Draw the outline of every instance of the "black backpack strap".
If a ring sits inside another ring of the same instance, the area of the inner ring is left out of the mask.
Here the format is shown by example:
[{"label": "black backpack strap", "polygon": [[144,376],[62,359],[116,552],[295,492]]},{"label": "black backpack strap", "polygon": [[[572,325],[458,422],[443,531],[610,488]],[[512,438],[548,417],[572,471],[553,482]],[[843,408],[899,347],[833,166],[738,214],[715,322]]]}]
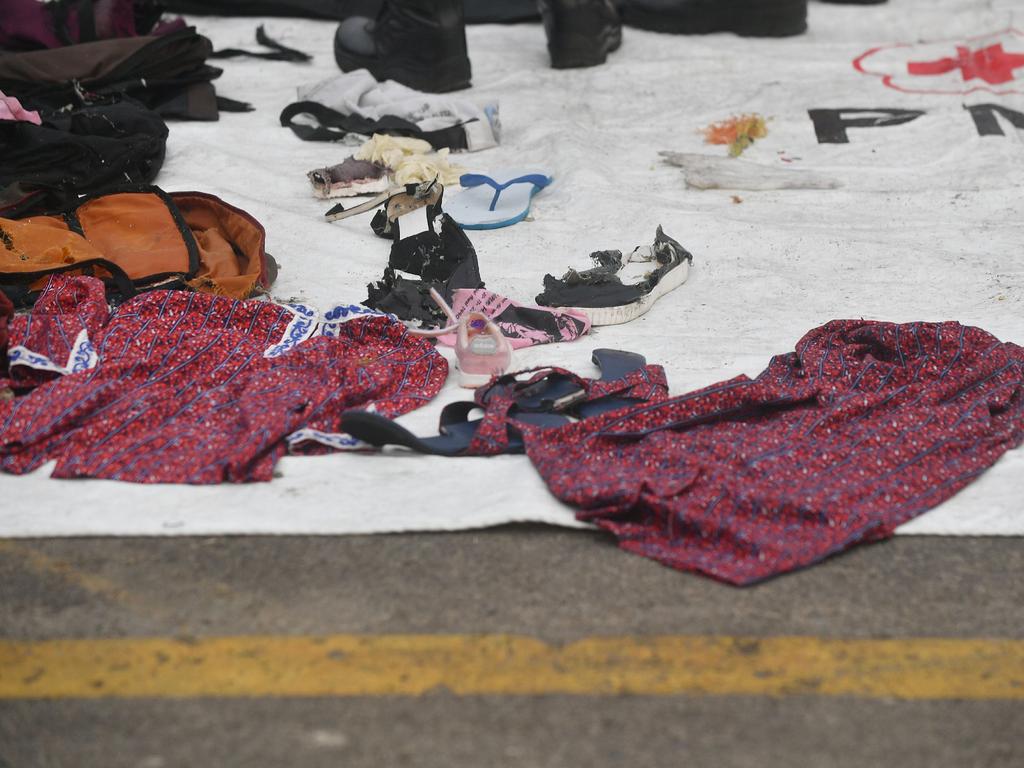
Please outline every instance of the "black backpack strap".
[{"label": "black backpack strap", "polygon": [[97,28],[93,0],[80,0],[78,7],[79,43],[92,42],[97,40]]},{"label": "black backpack strap", "polygon": [[69,24],[69,0],[57,0],[57,2],[47,4],[44,8],[50,13],[52,29],[58,40],[64,45],[70,45],[76,42],[71,39]]},{"label": "black backpack strap", "polygon": [[268,36],[263,25],[258,25],[256,32],[256,42],[273,50],[269,52],[257,52],[243,49],[229,48],[215,51],[207,58],[214,59],[222,59],[243,56],[268,60],[304,63],[312,60],[312,56],[302,51],[284,46]]},{"label": "black backpack strap", "polygon": [[[111,276],[110,281],[118,293],[119,297],[126,300],[137,295],[138,291],[129,277],[120,266],[106,259],[96,258],[81,261],[55,268],[30,272],[0,272],[0,286],[15,285],[27,285],[41,278],[56,274],[99,267],[109,272]],[[29,293],[27,291],[22,301],[28,302]]]},{"label": "black backpack strap", "polygon": [[236,100],[217,95],[216,99],[216,103],[219,110],[225,112],[251,112],[256,109],[249,103]]},{"label": "black backpack strap", "polygon": [[[371,135],[377,133],[427,140],[435,149],[448,148],[457,151],[467,149],[468,144],[463,123],[434,131],[425,132],[414,123],[398,116],[386,115],[377,121],[354,114],[344,114],[317,102],[303,101],[291,104],[284,109],[280,116],[281,125],[289,128],[303,141],[341,141],[349,134]],[[304,113],[315,118],[320,125],[311,126],[295,122],[294,117]]]}]

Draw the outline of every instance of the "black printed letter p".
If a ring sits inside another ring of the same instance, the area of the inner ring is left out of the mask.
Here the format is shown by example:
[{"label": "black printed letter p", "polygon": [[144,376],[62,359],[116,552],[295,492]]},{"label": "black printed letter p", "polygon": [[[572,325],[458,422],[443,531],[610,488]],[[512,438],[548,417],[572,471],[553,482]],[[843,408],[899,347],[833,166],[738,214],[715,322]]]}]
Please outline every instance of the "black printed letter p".
[{"label": "black printed letter p", "polygon": [[849,143],[848,128],[858,128],[887,127],[908,123],[926,113],[919,110],[843,108],[841,109],[810,109],[808,113],[813,122],[818,142],[822,144],[827,143]]}]

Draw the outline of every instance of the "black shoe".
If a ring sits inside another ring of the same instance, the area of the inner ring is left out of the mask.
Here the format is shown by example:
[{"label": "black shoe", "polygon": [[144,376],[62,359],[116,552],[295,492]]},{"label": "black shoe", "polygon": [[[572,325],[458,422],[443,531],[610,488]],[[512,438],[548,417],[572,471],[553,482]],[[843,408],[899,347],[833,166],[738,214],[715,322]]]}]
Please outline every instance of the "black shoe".
[{"label": "black shoe", "polygon": [[648,30],[678,34],[704,34],[720,32],[732,32],[742,36],[759,36],[771,37],[801,34],[806,30],[807,0],[628,0],[622,12],[626,25]]},{"label": "black shoe", "polygon": [[[544,291],[535,298],[539,306],[580,309],[588,315],[593,326],[613,325],[628,322],[646,313],[660,297],[673,290],[686,281],[694,257],[677,242],[667,236],[659,225],[653,245],[646,247],[639,247],[626,257],[621,251],[600,251],[590,254],[595,266],[591,269],[580,271],[571,268],[560,280],[549,274],[544,277]],[[624,272],[630,263],[654,264],[653,269],[645,269],[630,282],[623,282]]]},{"label": "black shoe", "polygon": [[337,30],[334,46],[336,60],[343,72],[366,68],[379,80],[391,79],[421,91],[440,93],[466,88],[470,85],[471,71],[466,44],[463,5],[462,0],[385,0],[375,19],[364,16],[351,16],[343,21]]},{"label": "black shoe", "polygon": [[552,66],[558,69],[595,66],[604,63],[608,53],[617,50],[621,44],[621,21],[613,0],[537,0],[547,35]]}]

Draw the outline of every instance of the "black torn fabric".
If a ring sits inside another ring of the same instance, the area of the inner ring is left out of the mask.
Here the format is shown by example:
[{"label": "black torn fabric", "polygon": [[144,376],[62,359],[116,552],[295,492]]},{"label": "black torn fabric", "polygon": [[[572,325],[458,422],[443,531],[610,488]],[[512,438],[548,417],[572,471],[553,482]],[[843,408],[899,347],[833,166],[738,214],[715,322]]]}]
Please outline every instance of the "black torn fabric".
[{"label": "black torn fabric", "polygon": [[0,121],[0,217],[13,218],[66,208],[81,195],[100,193],[130,184],[147,185],[155,179],[163,163],[168,130],[160,116],[132,100],[116,98],[109,103],[82,107],[74,110],[42,114],[43,122],[39,126],[23,121]]},{"label": "black torn fabric", "polygon": [[[480,275],[475,250],[463,231],[447,214],[441,214],[439,232],[427,231],[396,241],[392,248],[388,266],[381,280],[368,286],[368,298],[363,303],[370,308],[391,313],[403,320],[421,322],[424,327],[443,326],[449,321],[429,296],[430,289],[435,288],[450,305],[455,290],[462,288],[475,289],[485,287]],[[419,280],[403,277],[397,271],[419,276]]]},{"label": "black torn fabric", "polygon": [[[578,271],[570,268],[560,279],[548,274],[543,279],[544,291],[535,298],[538,305],[552,307],[604,308],[622,306],[635,302],[651,292],[669,270],[684,261],[692,262],[693,256],[673,239],[667,236],[659,225],[653,245],[646,248],[639,247],[626,259],[620,251],[598,251],[590,254],[595,266],[590,269]],[[630,261],[649,261],[653,267],[641,280],[630,284],[623,283],[619,274]]]},{"label": "black torn fabric", "polygon": [[430,285],[418,280],[404,278],[396,274],[391,268],[386,268],[381,280],[368,285],[368,297],[363,303],[372,309],[393,314],[403,320],[419,322],[425,327],[440,325],[443,314],[434,307],[429,295]]}]

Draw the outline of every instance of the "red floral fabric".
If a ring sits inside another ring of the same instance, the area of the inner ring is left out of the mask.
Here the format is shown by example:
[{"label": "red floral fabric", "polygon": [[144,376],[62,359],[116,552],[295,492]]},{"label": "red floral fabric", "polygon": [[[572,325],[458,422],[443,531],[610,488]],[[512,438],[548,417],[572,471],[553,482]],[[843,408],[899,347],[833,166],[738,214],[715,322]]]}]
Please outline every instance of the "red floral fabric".
[{"label": "red floral fabric", "polygon": [[616,534],[622,548],[681,570],[698,572],[732,584],[748,584],[811,564],[854,545],[891,536],[896,527],[952,496],[1024,439],[1024,348],[1000,341],[985,331],[951,322],[899,324],[848,320],[831,322],[806,334],[792,353],[776,356],[755,380],[742,376],[692,393],[599,416],[557,429],[524,431],[527,452],[554,495],[579,509],[578,516]]},{"label": "red floral fabric", "polygon": [[95,477],[145,483],[204,483],[270,481],[275,463],[287,450],[287,439],[301,430],[337,433],[342,411],[372,405],[378,412],[393,417],[432,400],[447,379],[447,363],[428,341],[410,336],[403,325],[383,316],[363,317],[336,324],[336,335],[307,338],[274,358],[265,355],[294,329],[297,315],[286,306],[180,291],[160,291],[143,294],[109,313],[101,283],[93,278],[54,276],[31,314],[11,321],[11,376],[15,387],[32,387],[28,394],[0,404],[0,468],[16,474],[31,471],[52,458],[58,461],[53,477]]}]

